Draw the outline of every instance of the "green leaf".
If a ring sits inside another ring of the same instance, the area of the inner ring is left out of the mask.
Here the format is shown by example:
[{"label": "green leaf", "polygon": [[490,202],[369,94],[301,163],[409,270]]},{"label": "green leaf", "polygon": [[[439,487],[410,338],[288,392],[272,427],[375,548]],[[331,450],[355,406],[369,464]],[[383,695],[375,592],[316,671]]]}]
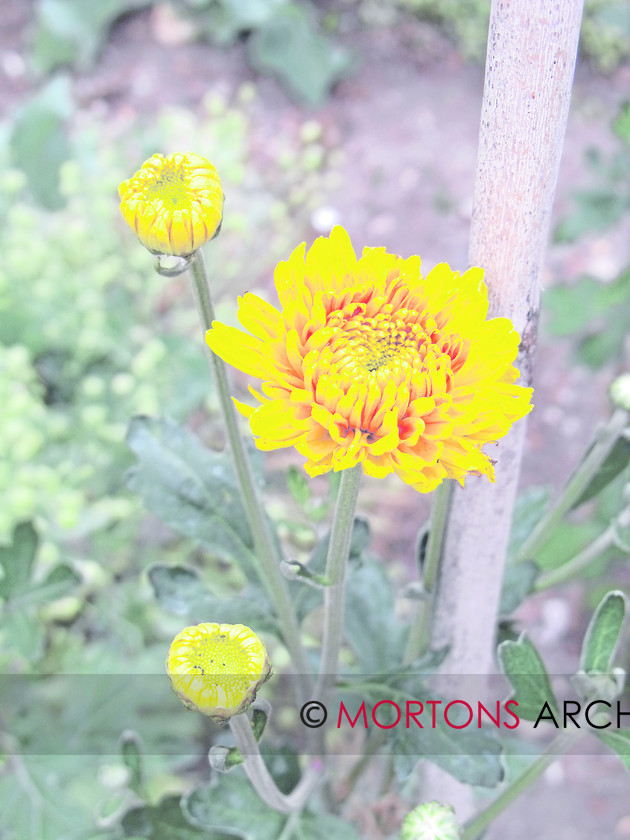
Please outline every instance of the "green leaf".
[{"label": "green leaf", "polygon": [[103,787],[98,778],[103,759],[101,755],[40,755],[34,756],[20,755],[16,762],[20,772],[6,772],[5,767],[0,775],[0,801],[2,805],[2,838],[8,840],[59,840],[63,838],[79,838],[91,840],[113,836],[108,832],[100,831],[94,826],[94,813],[103,796]]},{"label": "green leaf", "polygon": [[36,662],[43,653],[45,632],[44,626],[39,622],[33,620],[33,614],[28,610],[23,608],[11,609],[4,611],[1,617],[0,626],[3,638],[3,656],[7,650],[16,652],[28,663]]},{"label": "green leaf", "polygon": [[[354,566],[361,561],[363,554],[371,540],[371,535],[368,520],[357,516],[353,521],[353,528],[350,543],[349,553],[350,575]],[[311,575],[313,582],[324,582],[327,555],[330,538],[330,531],[319,541],[303,571]],[[297,615],[300,620],[319,605],[322,600],[321,588],[302,584],[296,592],[294,603]]]},{"label": "green leaf", "polygon": [[598,731],[597,734],[601,741],[614,752],[618,755],[623,763],[626,770],[630,771],[630,730],[626,729],[622,729],[616,730],[611,728],[605,731]]},{"label": "green leaf", "polygon": [[536,721],[546,702],[555,716],[557,716],[557,703],[553,693],[547,672],[541,658],[533,645],[524,632],[516,642],[506,641],[499,645],[498,653],[501,664],[514,692],[514,698],[518,703],[518,715],[520,719]]},{"label": "green leaf", "polygon": [[607,325],[596,332],[581,339],[578,344],[576,351],[576,358],[578,362],[593,369],[598,369],[611,360],[621,357],[626,336],[626,329],[624,321],[612,316]]},{"label": "green leaf", "polygon": [[138,464],[128,473],[127,482],[129,487],[141,496],[146,507],[181,534],[198,541],[214,555],[238,563],[249,580],[253,579],[256,574],[252,553],[253,542],[228,459],[225,455],[205,449],[192,434],[172,420],[139,416],[132,419],[128,430],[127,443],[138,459]]},{"label": "green leaf", "polygon": [[397,728],[391,730],[390,744],[393,755],[394,768],[399,778],[406,778],[414,769],[420,758],[424,758],[439,766],[463,783],[480,787],[494,788],[503,780],[504,770],[501,757],[501,746],[497,737],[482,729],[470,728],[458,730],[449,727],[440,722],[437,727],[426,727],[421,730],[404,729],[399,732]]},{"label": "green leaf", "polygon": [[10,151],[13,164],[26,174],[30,191],[38,202],[48,209],[54,210],[63,206],[64,200],[59,190],[59,170],[62,164],[72,156],[65,123],[72,111],[72,103],[68,79],[59,77],[53,80],[27,102],[17,115],[10,139]]},{"label": "green leaf", "polygon": [[[596,496],[616,478],[630,463],[630,440],[620,436],[596,473],[572,507],[573,510]],[[585,453],[585,457],[589,454],[590,449]]]},{"label": "green leaf", "polygon": [[[212,833],[203,835],[214,840],[216,830],[227,830],[243,840],[277,840],[288,818],[272,810],[261,801],[244,775],[238,771],[228,775],[220,774],[206,787],[198,789],[182,800],[182,810],[188,821],[200,829]],[[323,814],[312,814],[307,812],[300,816],[292,835],[297,840],[320,840],[324,837],[328,840],[358,840],[359,836],[349,824],[336,817]]]},{"label": "green leaf", "polygon": [[16,525],[12,535],[12,543],[8,546],[0,546],[0,567],[3,573],[0,579],[0,597],[7,599],[28,589],[38,547],[38,536],[32,523],[28,522]]},{"label": "green leaf", "polygon": [[120,751],[123,762],[130,772],[129,788],[137,793],[140,791],[142,785],[143,777],[142,767],[143,763],[140,738],[135,732],[125,731],[121,737]]},{"label": "green leaf", "polygon": [[157,806],[145,806],[131,810],[122,818],[121,825],[124,838],[134,838],[141,837],[150,840],[234,840],[243,836],[237,833],[225,831],[218,831],[210,833],[192,825],[185,817],[180,806],[180,797],[176,796],[165,797]]},{"label": "green leaf", "polygon": [[248,43],[248,51],[251,63],[256,69],[274,74],[297,99],[313,104],[321,103],[331,88],[349,69],[351,62],[349,52],[323,35],[314,28],[305,9],[292,5],[282,7],[252,35]]},{"label": "green leaf", "polygon": [[592,520],[578,523],[561,522],[553,530],[536,556],[531,558],[541,570],[549,570],[561,567],[586,547],[601,531],[601,526]]},{"label": "green leaf", "polygon": [[163,564],[156,564],[147,571],[156,597],[162,606],[175,614],[185,616],[195,622],[236,623],[245,623],[257,632],[271,632],[280,637],[280,629],[266,595],[257,587],[249,586],[238,596],[216,596],[205,587],[199,574],[195,569],[183,565],[170,566]]},{"label": "green leaf", "polygon": [[39,0],[37,7],[37,16],[33,49],[36,64],[41,73],[49,73],[58,66],[75,63],[84,69],[93,62],[106,39],[110,25],[122,14],[150,5],[150,0],[98,0],[98,2],[85,2],[85,0]]},{"label": "green leaf", "polygon": [[402,662],[404,643],[408,628],[399,623],[395,614],[395,601],[393,589],[390,579],[382,565],[374,560],[364,560],[361,564],[352,566],[349,571],[346,589],[346,608],[345,623],[346,637],[356,653],[360,668],[366,673],[375,674],[392,668],[393,664]]},{"label": "green leaf", "polygon": [[555,239],[560,242],[571,242],[588,232],[605,230],[615,224],[624,214],[628,205],[628,198],[621,192],[615,192],[618,188],[614,183],[609,186],[580,191],[575,196],[578,206],[576,212],[562,221],[555,230]]},{"label": "green leaf", "polygon": [[626,599],[623,593],[619,591],[612,591],[607,594],[597,608],[590,622],[583,641],[580,664],[582,670],[588,673],[609,673],[613,666],[613,660],[625,619],[626,607]]},{"label": "green leaf", "polygon": [[627,145],[630,146],[630,102],[626,102],[621,105],[619,114],[613,123],[613,130],[618,137]]}]

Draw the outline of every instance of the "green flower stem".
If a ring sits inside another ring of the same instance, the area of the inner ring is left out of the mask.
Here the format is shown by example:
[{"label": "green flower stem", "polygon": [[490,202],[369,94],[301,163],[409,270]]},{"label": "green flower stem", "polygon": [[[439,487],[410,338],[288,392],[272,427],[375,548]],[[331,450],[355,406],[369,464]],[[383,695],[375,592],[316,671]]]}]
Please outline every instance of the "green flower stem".
[{"label": "green flower stem", "polygon": [[561,495],[538,523],[517,554],[514,562],[523,562],[529,560],[534,560],[552,532],[577,501],[593,479],[628,424],[629,415],[624,409],[617,409],[605,426],[598,431],[592,444],[586,455],[568,481]]},{"label": "green flower stem", "polygon": [[423,599],[419,603],[408,637],[403,663],[408,665],[428,650],[430,642],[430,636],[435,588],[443,549],[443,545],[452,492],[452,480],[444,480],[434,492],[428,543],[422,569],[422,577]]},{"label": "green flower stem", "polygon": [[615,525],[610,525],[587,546],[580,552],[560,567],[542,574],[535,580],[534,591],[540,591],[565,582],[587,569],[593,561],[597,559],[602,553],[615,544]]},{"label": "green flower stem", "polygon": [[569,732],[564,731],[557,736],[540,756],[531,763],[492,803],[476,816],[467,822],[461,835],[461,840],[477,840],[489,824],[516,798],[552,764],[556,761],[559,756],[565,753],[585,735],[582,731],[574,730]]},{"label": "green flower stem", "polygon": [[340,485],[336,503],[327,556],[325,576],[329,582],[325,590],[324,609],[323,643],[318,682],[315,691],[315,697],[326,702],[326,698],[337,677],[339,653],[344,635],[345,580],[357,498],[363,468],[359,465],[342,471]]},{"label": "green flower stem", "polygon": [[541,574],[535,581],[534,590],[540,591],[571,579],[582,572],[605,551],[614,545],[620,546],[618,539],[619,530],[624,531],[630,527],[630,507],[626,507],[610,525],[587,546],[571,559],[558,568]]},{"label": "green flower stem", "polygon": [[[303,698],[309,697],[311,685],[310,669],[301,640],[300,629],[290,596],[287,582],[280,570],[280,558],[260,503],[249,460],[238,427],[236,411],[229,392],[226,369],[222,360],[205,345],[206,352],[215,382],[226,426],[230,449],[241,494],[254,543],[253,559],[258,565],[260,579],[272,598],[281,623],[285,643],[290,653],[299,678]],[[211,327],[214,316],[206,268],[201,251],[197,251],[192,257],[189,267],[196,302],[204,334]]]},{"label": "green flower stem", "polygon": [[236,745],[239,750],[244,761],[244,769],[254,789],[261,799],[271,808],[281,813],[292,814],[301,811],[313,795],[314,790],[321,781],[321,772],[315,765],[311,765],[304,773],[301,780],[290,794],[285,795],[278,789],[263,760],[247,714],[238,714],[229,719],[229,723]]}]

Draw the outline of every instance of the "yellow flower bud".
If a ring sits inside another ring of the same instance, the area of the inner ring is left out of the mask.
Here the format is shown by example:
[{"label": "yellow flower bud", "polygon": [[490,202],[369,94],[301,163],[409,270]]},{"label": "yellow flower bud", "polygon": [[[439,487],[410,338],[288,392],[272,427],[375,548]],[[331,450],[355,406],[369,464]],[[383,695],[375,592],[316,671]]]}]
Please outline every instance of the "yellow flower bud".
[{"label": "yellow flower bud", "polygon": [[460,829],[453,811],[452,807],[433,801],[422,804],[407,814],[403,822],[399,836],[400,840],[460,840]]},{"label": "yellow flower bud", "polygon": [[265,648],[259,638],[250,628],[240,624],[234,625],[210,623],[203,623],[183,629],[174,639],[169,650],[166,667],[171,686],[187,708],[197,710],[219,723],[225,723],[230,717],[244,712],[255,699],[258,688],[268,679],[272,672]]},{"label": "yellow flower bud", "polygon": [[214,166],[207,159],[193,153],[167,155],[153,154],[133,176],[119,185],[120,209],[125,220],[134,231],[142,244],[154,253],[185,257],[190,255],[219,233],[221,227],[224,197],[219,177]]}]

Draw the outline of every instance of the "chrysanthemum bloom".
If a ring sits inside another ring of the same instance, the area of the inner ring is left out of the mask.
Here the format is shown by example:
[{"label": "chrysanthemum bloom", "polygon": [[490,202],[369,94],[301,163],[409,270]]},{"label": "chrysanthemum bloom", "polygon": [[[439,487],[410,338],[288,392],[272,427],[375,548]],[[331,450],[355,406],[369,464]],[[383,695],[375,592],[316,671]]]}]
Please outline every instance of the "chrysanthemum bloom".
[{"label": "chrysanthemum bloom", "polygon": [[271,668],[264,645],[250,628],[240,624],[234,625],[210,623],[203,623],[183,629],[174,639],[169,650],[166,667],[171,686],[187,708],[198,710],[220,724],[233,716],[244,712],[256,698],[257,689],[271,676]]},{"label": "chrysanthemum bloom", "polygon": [[269,450],[292,445],[308,459],[304,469],[312,476],[361,464],[366,474],[382,478],[393,471],[420,492],[431,492],[445,477],[461,482],[472,471],[494,480],[493,465],[481,447],[504,436],[514,422],[529,412],[531,389],[514,384],[519,374],[513,364],[520,339],[509,320],[501,318],[486,321],[487,293],[481,268],[471,268],[461,276],[442,263],[422,277],[419,256],[403,259],[380,248],[366,248],[358,260],[345,230],[337,226],[328,238],[319,238],[306,254],[304,243],[276,267],[275,280],[282,311],[249,293],[239,300],[238,318],[251,335],[215,321],[206,336],[210,348],[231,365],[263,380],[262,395],[250,389],[261,404],[255,408],[236,403],[248,418],[259,449]]},{"label": "chrysanthemum bloom", "polygon": [[460,840],[460,830],[452,808],[433,801],[422,804],[409,813],[404,819],[399,836],[401,840]]},{"label": "chrysanthemum bloom", "polygon": [[119,185],[120,209],[125,220],[135,232],[142,244],[154,253],[181,256],[189,256],[217,234],[221,225],[223,208],[223,192],[215,167],[205,158],[193,153],[182,154],[178,153],[167,156],[156,154],[149,158],[133,176]]}]

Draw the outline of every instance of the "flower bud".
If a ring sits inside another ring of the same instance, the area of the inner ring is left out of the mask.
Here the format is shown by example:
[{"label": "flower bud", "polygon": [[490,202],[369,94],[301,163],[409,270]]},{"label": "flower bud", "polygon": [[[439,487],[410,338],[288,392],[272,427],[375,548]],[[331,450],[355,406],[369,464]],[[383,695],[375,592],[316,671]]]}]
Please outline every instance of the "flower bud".
[{"label": "flower bud", "polygon": [[616,405],[629,412],[630,412],[630,373],[624,373],[616,378],[612,383],[610,387],[610,394],[613,401]]},{"label": "flower bud", "polygon": [[169,650],[166,666],[171,686],[187,708],[198,710],[216,722],[223,724],[232,716],[245,712],[256,697],[257,690],[268,678],[272,672],[265,648],[260,640],[250,628],[240,624],[234,625],[210,623],[203,623],[183,629],[174,639]]},{"label": "flower bud", "polygon": [[403,822],[399,836],[401,840],[460,840],[460,829],[453,811],[452,807],[433,801],[424,803],[408,813]]},{"label": "flower bud", "polygon": [[217,234],[221,226],[224,198],[219,177],[214,166],[206,159],[194,153],[166,155],[153,154],[129,180],[120,184],[119,189],[121,213],[142,244],[154,254],[188,257]]}]

